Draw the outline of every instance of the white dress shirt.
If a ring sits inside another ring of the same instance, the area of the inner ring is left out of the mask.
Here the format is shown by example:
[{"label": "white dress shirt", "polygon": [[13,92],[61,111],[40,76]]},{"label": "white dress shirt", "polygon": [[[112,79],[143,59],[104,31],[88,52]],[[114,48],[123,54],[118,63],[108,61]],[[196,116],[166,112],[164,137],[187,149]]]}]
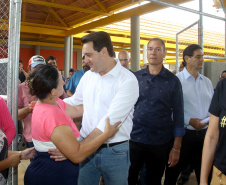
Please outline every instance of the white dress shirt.
[{"label": "white dress shirt", "polygon": [[[208,111],[212,98],[214,92],[212,82],[206,77],[199,73],[197,78],[195,81],[195,78],[188,72],[186,68],[184,68],[182,72],[178,73],[177,76],[179,79],[181,83],[183,92],[184,108],[184,115],[185,127],[190,130],[195,130],[189,123],[190,118],[195,118],[204,119],[208,117],[210,115]],[[205,126],[203,129],[207,128],[209,126]]]},{"label": "white dress shirt", "polygon": [[113,124],[119,121],[122,121],[119,130],[113,138],[109,139],[107,143],[112,143],[124,141],[130,139],[130,134],[133,125],[132,121],[134,109],[134,105],[138,99],[139,93],[139,89],[138,82],[134,74],[128,70],[121,66],[120,62],[116,59],[115,59],[117,63],[115,67],[110,71],[106,74],[102,76],[98,73],[93,72],[89,71],[84,74],[79,83],[76,90],[75,94],[71,97],[64,99],[65,102],[71,105],[76,105],[83,104],[84,113],[83,114],[81,133],[82,137],[86,137],[96,128],[97,128],[104,132],[106,119],[108,116],[110,119],[110,123]]}]

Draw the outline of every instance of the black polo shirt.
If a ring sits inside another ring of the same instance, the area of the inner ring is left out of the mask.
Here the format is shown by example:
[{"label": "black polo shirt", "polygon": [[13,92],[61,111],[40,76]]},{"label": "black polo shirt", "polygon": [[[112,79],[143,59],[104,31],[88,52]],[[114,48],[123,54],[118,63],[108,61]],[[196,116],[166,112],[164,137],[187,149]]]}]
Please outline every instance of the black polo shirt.
[{"label": "black polo shirt", "polygon": [[226,79],[222,79],[218,84],[215,90],[214,94],[209,110],[210,113],[218,117],[219,117],[219,140],[216,149],[214,161],[214,166],[216,166],[222,173],[226,175]]}]

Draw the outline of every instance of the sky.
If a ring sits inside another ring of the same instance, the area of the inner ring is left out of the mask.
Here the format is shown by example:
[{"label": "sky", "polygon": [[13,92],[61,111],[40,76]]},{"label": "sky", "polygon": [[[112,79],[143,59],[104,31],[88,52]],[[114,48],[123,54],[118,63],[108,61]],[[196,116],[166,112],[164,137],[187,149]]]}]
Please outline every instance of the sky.
[{"label": "sky", "polygon": [[[195,22],[199,19],[199,15],[186,11],[170,7],[166,9],[147,14],[143,15],[142,17],[150,19],[150,18],[154,18],[156,20],[168,21],[172,23],[183,24],[186,26],[190,25]],[[218,20],[204,16],[203,17],[203,24],[204,30],[215,31],[213,32],[225,33],[225,25],[224,21]],[[217,8],[212,6],[214,5],[214,4],[213,0],[203,0],[203,12],[217,16],[221,17],[225,17],[224,13],[222,9],[217,10]],[[181,6],[192,9],[199,10],[199,0],[193,0],[193,1],[179,5]]]}]

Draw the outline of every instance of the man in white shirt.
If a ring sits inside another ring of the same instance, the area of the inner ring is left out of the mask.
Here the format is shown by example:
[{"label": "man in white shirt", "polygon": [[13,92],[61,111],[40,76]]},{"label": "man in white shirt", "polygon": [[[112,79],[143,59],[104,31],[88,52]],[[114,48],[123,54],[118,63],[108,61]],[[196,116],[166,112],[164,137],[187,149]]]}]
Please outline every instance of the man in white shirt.
[{"label": "man in white shirt", "polygon": [[84,111],[83,116],[81,132],[82,137],[86,138],[81,142],[85,142],[94,138],[104,131],[106,118],[109,117],[111,125],[121,120],[122,123],[116,135],[110,139],[104,144],[93,154],[80,164],[80,168],[78,184],[81,185],[98,185],[101,175],[102,175],[106,184],[118,185],[121,184],[127,185],[128,170],[130,165],[129,154],[129,145],[130,133],[132,129],[132,121],[134,109],[134,105],[138,99],[139,93],[138,83],[136,77],[128,70],[121,66],[120,62],[118,60],[113,58],[114,52],[110,37],[106,32],[94,32],[88,35],[87,35],[82,38],[83,48],[83,53],[87,62],[90,67],[90,71],[86,72],[80,81],[75,93],[72,97],[65,99],[65,102],[74,105],[83,104]]},{"label": "man in white shirt", "polygon": [[176,184],[177,179],[180,172],[190,163],[195,171],[198,184],[200,183],[201,159],[202,155],[202,151],[205,134],[208,126],[208,120],[209,114],[208,110],[212,99],[213,93],[213,87],[211,81],[206,77],[199,73],[203,66],[203,53],[202,49],[199,45],[195,44],[191,44],[184,50],[183,55],[183,60],[186,61],[187,65],[183,70],[183,71],[177,74],[182,86],[184,103],[184,126],[186,129],[186,133],[183,138],[182,143],[180,158],[178,164],[174,167],[166,169],[165,178],[165,185],[171,185]]}]

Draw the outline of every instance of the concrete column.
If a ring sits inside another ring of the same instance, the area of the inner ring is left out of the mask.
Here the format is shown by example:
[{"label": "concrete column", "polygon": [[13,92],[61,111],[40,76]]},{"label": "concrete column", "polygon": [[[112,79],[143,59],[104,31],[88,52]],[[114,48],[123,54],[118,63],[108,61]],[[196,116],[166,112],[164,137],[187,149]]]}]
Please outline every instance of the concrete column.
[{"label": "concrete column", "polygon": [[147,45],[143,45],[143,65],[148,63],[147,56]]},{"label": "concrete column", "polygon": [[69,75],[69,70],[72,62],[71,61],[71,51],[72,49],[71,44],[73,45],[73,43],[71,43],[71,37],[72,36],[67,36],[66,38],[65,36],[64,45],[64,75],[66,79]]},{"label": "concrete column", "polygon": [[131,17],[131,69],[132,71],[136,71],[140,69],[140,17],[136,15],[132,16]]},{"label": "concrete column", "polygon": [[[73,64],[73,35],[71,35],[70,38],[70,47],[71,45],[70,54],[70,64],[69,69],[72,68]],[[69,71],[69,70],[68,69],[68,71]]]},{"label": "concrete column", "polygon": [[35,45],[35,55],[40,55],[40,45]]},{"label": "concrete column", "polygon": [[77,66],[75,66],[77,70],[81,70],[82,68],[82,55],[83,57],[82,53],[82,49],[80,49],[78,50],[77,48]]}]

